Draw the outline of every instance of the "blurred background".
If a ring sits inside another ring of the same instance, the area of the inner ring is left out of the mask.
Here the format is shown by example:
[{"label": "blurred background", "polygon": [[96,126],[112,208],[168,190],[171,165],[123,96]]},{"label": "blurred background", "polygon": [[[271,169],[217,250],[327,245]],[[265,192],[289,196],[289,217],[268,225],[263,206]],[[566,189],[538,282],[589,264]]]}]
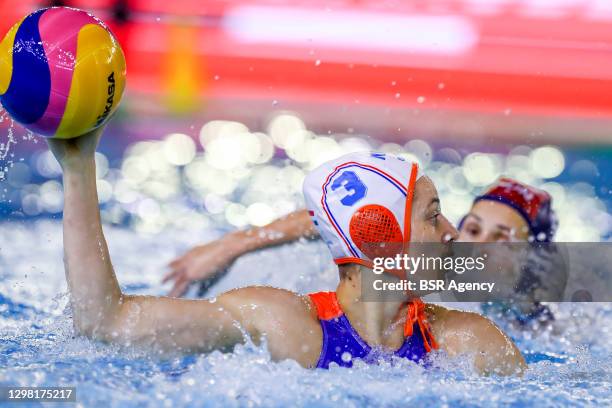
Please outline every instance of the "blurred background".
[{"label": "blurred background", "polygon": [[[426,0],[383,1],[373,0],[298,1],[180,0],[68,0],[60,1],[0,0],[0,36],[28,12],[50,4],[85,8],[108,23],[125,51],[128,67],[128,85],[120,110],[110,123],[97,156],[99,197],[105,222],[129,227],[144,234],[156,234],[170,227],[183,230],[224,229],[264,224],[302,206],[301,185],[305,172],[324,161],[350,151],[373,149],[404,155],[420,162],[440,190],[444,213],[455,223],[468,211],[473,197],[502,174],[549,190],[560,217],[559,242],[612,240],[612,2],[607,0]],[[0,111],[0,218],[5,219],[61,218],[62,194],[60,170],[43,140],[29,133]]]}]

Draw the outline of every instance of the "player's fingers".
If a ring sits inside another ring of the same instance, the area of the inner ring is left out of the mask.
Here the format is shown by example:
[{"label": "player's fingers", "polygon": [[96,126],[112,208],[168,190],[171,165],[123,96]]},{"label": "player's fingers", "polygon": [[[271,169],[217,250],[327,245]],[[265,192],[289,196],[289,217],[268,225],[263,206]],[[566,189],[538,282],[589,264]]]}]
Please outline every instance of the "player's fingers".
[{"label": "player's fingers", "polygon": [[180,297],[186,292],[190,282],[189,280],[182,280],[177,282],[172,290],[169,295],[171,297]]},{"label": "player's fingers", "polygon": [[168,267],[175,269],[181,265],[184,261],[185,259],[185,255],[183,255],[175,259],[168,264]]},{"label": "player's fingers", "polygon": [[173,286],[171,290],[168,292],[168,296],[171,297],[177,297],[177,293],[179,293],[180,287],[182,280],[179,280],[175,281]]},{"label": "player's fingers", "polygon": [[162,283],[165,283],[169,281],[170,280],[177,279],[177,278],[183,271],[183,269],[173,269],[164,275],[162,279]]}]

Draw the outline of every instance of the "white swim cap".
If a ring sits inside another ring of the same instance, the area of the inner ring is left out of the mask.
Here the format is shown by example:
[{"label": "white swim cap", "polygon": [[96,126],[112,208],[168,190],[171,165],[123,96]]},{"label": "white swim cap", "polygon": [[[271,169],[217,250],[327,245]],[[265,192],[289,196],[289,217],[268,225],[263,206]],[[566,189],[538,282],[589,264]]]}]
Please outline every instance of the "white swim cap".
[{"label": "white swim cap", "polygon": [[421,177],[416,163],[389,154],[372,152],[359,152],[348,154],[323,164],[310,172],[305,179],[303,189],[307,208],[317,229],[329,248],[336,264],[357,263],[371,267],[373,258],[383,256],[393,256],[405,250],[410,237],[410,220],[412,203],[416,181]]}]

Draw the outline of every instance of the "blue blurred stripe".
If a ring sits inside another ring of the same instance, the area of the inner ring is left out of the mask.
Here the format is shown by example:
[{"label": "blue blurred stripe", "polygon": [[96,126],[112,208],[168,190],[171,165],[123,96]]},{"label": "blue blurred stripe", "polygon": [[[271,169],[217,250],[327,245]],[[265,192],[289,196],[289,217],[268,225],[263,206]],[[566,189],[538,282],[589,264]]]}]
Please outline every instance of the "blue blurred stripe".
[{"label": "blue blurred stripe", "polygon": [[15,120],[24,124],[34,123],[42,117],[46,110],[49,102],[51,85],[50,71],[38,27],[39,19],[46,9],[42,9],[32,14],[25,19],[17,30],[13,52],[13,73],[11,82],[6,93],[0,97],[2,104]]}]

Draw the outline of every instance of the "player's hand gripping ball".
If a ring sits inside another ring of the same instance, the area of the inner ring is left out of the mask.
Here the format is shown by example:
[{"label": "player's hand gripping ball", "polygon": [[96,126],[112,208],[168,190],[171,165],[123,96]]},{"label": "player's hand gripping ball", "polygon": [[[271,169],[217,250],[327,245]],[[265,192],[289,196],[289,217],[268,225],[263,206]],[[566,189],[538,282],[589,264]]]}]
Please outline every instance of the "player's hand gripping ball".
[{"label": "player's hand gripping ball", "polygon": [[67,138],[79,136],[104,124],[117,108],[124,90],[126,77],[125,55],[117,41],[103,22],[84,11],[65,7],[55,7],[39,10],[29,15],[12,27],[0,44],[0,102],[12,118],[34,132],[47,137],[58,138]]}]

